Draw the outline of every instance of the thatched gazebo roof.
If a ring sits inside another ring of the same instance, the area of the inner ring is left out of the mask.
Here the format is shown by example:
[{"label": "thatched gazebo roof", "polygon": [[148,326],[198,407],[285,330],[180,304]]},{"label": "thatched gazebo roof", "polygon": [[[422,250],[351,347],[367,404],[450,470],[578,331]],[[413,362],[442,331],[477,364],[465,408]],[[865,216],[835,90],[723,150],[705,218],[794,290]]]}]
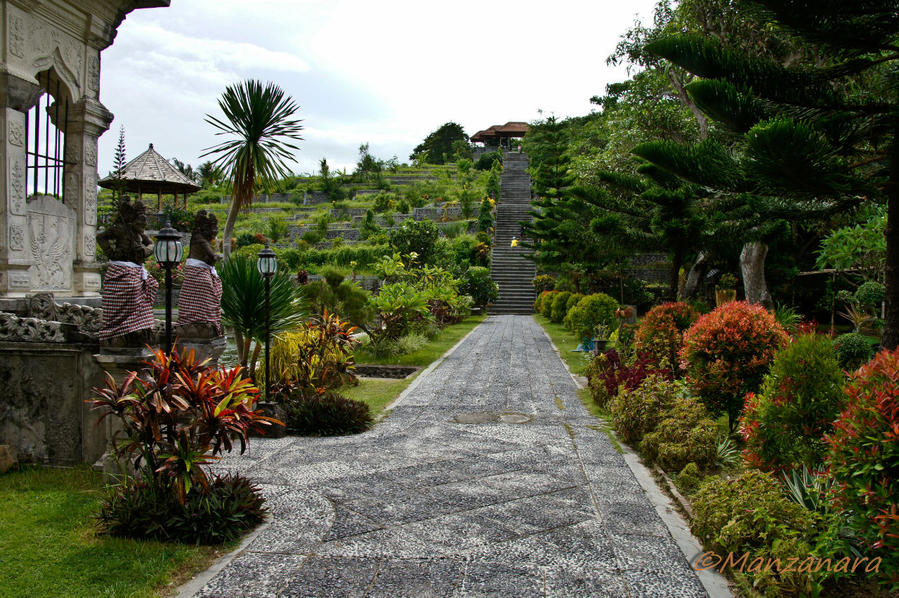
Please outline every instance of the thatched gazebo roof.
[{"label": "thatched gazebo roof", "polygon": [[492,141],[498,141],[502,139],[519,138],[523,137],[529,131],[529,124],[519,121],[510,121],[503,125],[495,125],[474,134],[470,138],[472,142],[478,142],[489,143]]},{"label": "thatched gazebo roof", "polygon": [[[123,191],[137,194],[139,199],[145,193],[154,193],[161,199],[162,194],[186,194],[200,190],[200,186],[196,184],[156,151],[151,143],[146,151],[130,161],[124,166],[122,178],[123,184]],[[100,186],[109,189],[116,189],[118,180],[113,173],[98,182]]]}]

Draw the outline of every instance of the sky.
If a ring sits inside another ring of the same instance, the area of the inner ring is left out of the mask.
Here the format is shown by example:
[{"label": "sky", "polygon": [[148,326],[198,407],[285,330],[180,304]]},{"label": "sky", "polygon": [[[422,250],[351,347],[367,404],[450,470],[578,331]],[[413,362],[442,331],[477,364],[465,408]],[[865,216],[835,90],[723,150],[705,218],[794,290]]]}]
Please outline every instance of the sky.
[{"label": "sky", "polygon": [[171,7],[132,11],[119,28],[114,44],[102,53],[101,102],[116,115],[110,130],[100,138],[99,173],[104,177],[111,169],[120,126],[124,126],[128,160],[138,156],[151,143],[164,156],[198,166],[204,150],[222,140],[205,120],[207,114],[220,116],[217,100],[226,86],[250,78],[276,82],[300,107],[298,114],[304,129],[292,170],[297,173],[317,173],[319,160],[325,156],[331,168],[353,170],[360,145],[367,142],[374,157],[408,162],[411,151],[431,132],[450,120],[459,123],[469,135],[495,124],[588,114],[592,108],[588,98],[603,93],[607,84],[627,78],[623,68],[606,66],[606,58],[635,19],[650,20],[655,0],[605,1],[462,0],[444,3],[389,0],[172,0]]}]

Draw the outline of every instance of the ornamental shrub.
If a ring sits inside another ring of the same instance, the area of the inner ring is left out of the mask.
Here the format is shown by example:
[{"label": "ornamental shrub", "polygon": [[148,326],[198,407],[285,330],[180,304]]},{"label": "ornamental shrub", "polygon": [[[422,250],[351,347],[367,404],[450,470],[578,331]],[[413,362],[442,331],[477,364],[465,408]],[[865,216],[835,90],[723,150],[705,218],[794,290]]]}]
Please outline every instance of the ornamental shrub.
[{"label": "ornamental shrub", "polygon": [[683,302],[671,302],[656,306],[648,311],[638,326],[635,335],[635,347],[637,351],[647,352],[660,362],[665,361],[678,373],[679,367],[678,356],[683,344],[683,333],[698,319],[699,315],[691,306]]},{"label": "ornamental shrub", "polygon": [[732,431],[736,426],[746,393],[756,391],[777,351],[788,342],[788,335],[772,315],[761,306],[742,301],[726,303],[698,319],[684,335],[684,346],[681,352],[681,364],[693,389],[714,414],[726,412]]},{"label": "ornamental shrub", "polygon": [[198,544],[216,544],[229,542],[263,521],[266,511],[261,490],[248,479],[238,474],[213,477],[205,491],[199,486],[192,487],[181,503],[174,494],[144,480],[129,478],[122,484],[109,487],[102,500],[97,518],[100,528],[111,535],[137,539]]},{"label": "ornamental shrub", "polygon": [[430,220],[417,221],[409,217],[401,225],[390,232],[389,243],[392,249],[404,256],[417,254],[416,262],[420,264],[431,264],[434,253],[439,231],[435,223]]},{"label": "ornamental shrub", "polygon": [[592,338],[594,332],[597,326],[606,325],[610,331],[616,327],[615,311],[619,305],[614,299],[603,293],[597,293],[583,297],[564,318],[568,320],[566,326],[580,337]]},{"label": "ornamental shrub", "polygon": [[691,529],[707,550],[713,551],[724,558],[732,551],[734,559],[740,559],[744,553],[749,553],[741,569],[740,565],[729,567],[738,584],[746,595],[782,596],[791,595],[819,595],[821,582],[829,575],[824,569],[817,573],[804,571],[797,565],[790,571],[779,572],[773,565],[767,572],[764,566],[768,559],[780,558],[785,569],[789,558],[800,558],[812,554],[812,545],[806,540],[819,524],[820,516],[789,500],[772,474],[750,469],[731,479],[714,477],[707,481],[693,498],[694,517]]},{"label": "ornamental shrub", "polygon": [[533,280],[532,283],[537,293],[542,293],[543,291],[554,290],[556,282],[553,276],[546,274],[536,276]]},{"label": "ornamental shrub", "polygon": [[683,391],[674,401],[672,407],[663,413],[654,430],[645,435],[640,446],[641,451],[648,460],[657,464],[666,471],[673,472],[681,471],[688,463],[694,463],[700,468],[708,470],[714,466],[717,452],[717,434],[716,425],[701,402],[693,398],[683,398]]},{"label": "ornamental shrub", "polygon": [[759,393],[747,395],[745,409],[740,421],[740,432],[745,442],[744,455],[751,466],[770,471],[794,469],[804,464],[810,471],[819,469],[826,453],[825,434],[832,431],[832,426],[843,405],[843,375],[830,339],[822,336],[802,335],[778,352]]},{"label": "ornamental shrub", "polygon": [[867,281],[859,286],[854,293],[854,297],[855,301],[865,308],[871,310],[878,308],[885,298],[885,288],[882,283],[875,281]]},{"label": "ornamental shrub", "polygon": [[541,291],[538,295],[534,303],[534,309],[536,313],[541,313],[542,305],[544,300],[548,295],[552,291]]},{"label": "ornamental shrub", "polygon": [[857,333],[846,333],[837,337],[834,341],[838,362],[843,369],[851,371],[855,370],[873,357],[874,351],[871,344],[864,335]]},{"label": "ornamental shrub", "polygon": [[830,474],[836,482],[834,499],[837,506],[848,511],[852,528],[872,553],[883,558],[881,571],[896,592],[899,588],[899,350],[884,350],[854,373],[846,391],[846,407],[834,424],[834,430],[827,440],[829,447],[828,463]]},{"label": "ornamental shrub", "polygon": [[662,376],[652,375],[643,380],[637,388],[632,389],[622,388],[611,402],[609,408],[614,428],[621,439],[629,443],[638,442],[646,434],[654,430],[657,424],[680,397],[682,387]]},{"label": "ornamental shrub", "polygon": [[558,291],[549,291],[544,297],[540,305],[540,314],[549,319],[551,312],[552,305],[555,298],[560,292]]},{"label": "ornamental shrub", "polygon": [[[568,312],[575,307],[584,296],[583,294],[579,293],[571,293],[566,305],[566,317]],[[564,315],[563,320],[564,322]]]},{"label": "ornamental shrub", "polygon": [[567,291],[563,291],[554,296],[550,310],[549,317],[552,322],[560,324],[567,313],[567,303],[572,294]]},{"label": "ornamental shrub", "polygon": [[670,379],[671,375],[670,370],[658,367],[656,363],[646,354],[638,355],[633,364],[629,365],[621,359],[620,353],[613,349],[597,355],[587,366],[585,372],[593,400],[599,406],[604,408],[610,401],[616,397],[620,389],[633,390],[640,386],[647,377],[651,375],[659,376]]},{"label": "ornamental shrub", "polygon": [[288,428],[295,433],[306,436],[331,436],[361,433],[369,429],[373,422],[369,406],[364,402],[344,397],[334,392],[321,389],[317,392],[309,392],[301,389],[297,389],[288,395],[283,404],[286,414]]},{"label": "ornamental shrub", "polygon": [[490,277],[490,268],[475,266],[468,268],[461,278],[460,293],[471,296],[474,301],[474,305],[482,307],[497,300],[499,295],[497,284]]}]

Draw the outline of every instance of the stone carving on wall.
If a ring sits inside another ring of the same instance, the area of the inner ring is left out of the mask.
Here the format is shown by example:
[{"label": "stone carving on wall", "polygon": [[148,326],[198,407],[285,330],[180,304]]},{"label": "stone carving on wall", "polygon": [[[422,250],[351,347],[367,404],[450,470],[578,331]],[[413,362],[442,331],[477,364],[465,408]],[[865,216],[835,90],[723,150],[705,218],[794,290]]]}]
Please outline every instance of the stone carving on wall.
[{"label": "stone carving on wall", "polygon": [[24,58],[25,52],[25,28],[23,20],[20,16],[15,15],[11,15],[9,21],[9,49],[10,53],[19,58]]},{"label": "stone carving on wall", "polygon": [[95,93],[99,91],[100,71],[100,63],[99,56],[93,55],[88,60],[88,74],[87,83],[88,89]]},{"label": "stone carving on wall", "polygon": [[21,318],[10,313],[0,312],[0,340],[11,341],[38,342],[61,343],[66,341],[63,326],[60,322],[42,320],[35,318]]},{"label": "stone carving on wall", "polygon": [[97,167],[97,139],[93,137],[87,137],[84,142],[85,146],[84,159],[85,164],[90,167]]},{"label": "stone carving on wall", "polygon": [[8,273],[9,279],[9,288],[16,291],[23,290],[28,290],[30,287],[30,274],[26,271],[16,271]]},{"label": "stone carving on wall", "polygon": [[14,120],[10,120],[8,126],[9,130],[8,137],[10,143],[17,146],[22,146],[24,142],[24,123],[19,122]]},{"label": "stone carving on wall", "polygon": [[10,249],[17,251],[23,251],[25,248],[25,233],[23,225],[11,225],[9,233],[9,237]]},{"label": "stone carving on wall", "polygon": [[29,225],[32,268],[32,288],[44,290],[69,290],[72,286],[72,266],[74,258],[74,234],[75,228],[74,211],[52,198],[45,196],[41,196],[29,202]]},{"label": "stone carving on wall", "polygon": [[25,170],[22,159],[17,157],[10,157],[9,162],[9,174],[8,187],[10,195],[10,203],[9,208],[12,213],[18,215],[25,215]]},{"label": "stone carving on wall", "polygon": [[83,239],[83,248],[84,258],[87,260],[93,260],[96,255],[96,240],[94,231],[91,230],[85,231]]},{"label": "stone carving on wall", "polygon": [[96,334],[102,325],[102,309],[68,303],[56,303],[52,293],[37,293],[26,298],[26,306],[28,317],[44,320],[56,321],[76,326],[82,332]]}]

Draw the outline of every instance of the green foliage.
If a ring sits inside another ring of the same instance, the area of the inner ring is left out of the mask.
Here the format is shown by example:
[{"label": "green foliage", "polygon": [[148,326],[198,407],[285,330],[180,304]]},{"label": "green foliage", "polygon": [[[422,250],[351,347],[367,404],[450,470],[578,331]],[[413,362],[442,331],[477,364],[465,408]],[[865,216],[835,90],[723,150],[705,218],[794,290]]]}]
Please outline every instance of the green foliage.
[{"label": "green foliage", "polygon": [[610,331],[616,327],[615,311],[619,304],[610,297],[602,293],[584,296],[573,309],[569,311],[564,321],[567,327],[581,337],[591,338],[597,326],[606,325]]},{"label": "green foliage", "polygon": [[832,425],[843,405],[843,378],[832,343],[829,338],[813,335],[801,335],[778,352],[758,394],[747,395],[745,410],[740,420],[740,432],[746,444],[744,454],[750,465],[765,470],[794,469],[802,465],[815,470],[821,466],[826,450],[824,436],[832,431]]},{"label": "green foliage", "polygon": [[739,415],[743,408],[743,398],[747,393],[756,391],[777,351],[788,342],[788,336],[772,315],[762,307],[744,302],[738,301],[728,303],[701,317],[684,335],[684,345],[681,356],[686,363],[687,380],[712,413],[727,413],[731,429],[735,428]]},{"label": "green foliage", "polygon": [[319,231],[315,230],[306,230],[301,237],[303,241],[310,245],[315,245],[319,243],[324,239],[323,235]]},{"label": "green foliage", "polygon": [[839,365],[845,370],[854,371],[872,358],[874,354],[874,350],[872,345],[864,335],[857,333],[848,333],[838,336],[834,341],[834,345],[836,352]]},{"label": "green foliage", "polygon": [[478,218],[477,220],[478,230],[486,232],[492,228],[494,224],[494,218],[492,213],[493,207],[488,197],[485,197],[482,201],[480,205]]},{"label": "green foliage", "polygon": [[181,503],[173,494],[143,480],[126,479],[122,484],[109,486],[96,516],[102,530],[114,536],[190,544],[219,544],[235,540],[245,531],[264,521],[266,511],[261,490],[246,477],[235,475],[216,476],[209,482],[207,491],[203,491],[198,487],[191,488]]},{"label": "green foliage", "polygon": [[896,438],[899,426],[899,352],[883,350],[854,374],[846,390],[846,408],[836,421],[832,435],[828,439],[830,451],[827,464],[835,483],[835,499],[838,505],[849,512],[849,523],[864,544],[866,556],[881,556],[883,560],[881,571],[885,582],[892,581],[892,591],[899,589],[899,468],[899,443]]},{"label": "green foliage", "polygon": [[571,296],[571,292],[564,291],[555,295],[549,310],[549,319],[555,323],[560,324],[567,314],[567,304]]},{"label": "green foliage", "polygon": [[611,402],[609,409],[616,432],[621,439],[629,443],[637,443],[647,434],[653,431],[669,409],[682,398],[683,386],[662,376],[653,375],[648,377],[635,389],[622,388]]},{"label": "green foliage", "polygon": [[[265,306],[265,282],[257,270],[255,255],[236,255],[216,267],[222,281],[223,292],[221,303],[224,322],[234,328],[238,347],[238,355],[241,365],[245,367],[249,366],[252,372],[255,368],[255,363],[250,364],[251,341],[261,342],[264,340],[266,319]],[[295,287],[289,274],[280,270],[270,281],[270,330],[273,335],[291,328],[303,319],[304,308],[299,296],[299,290]]]},{"label": "green foliage", "polygon": [[859,305],[868,310],[873,310],[878,309],[885,298],[885,289],[884,285],[876,281],[870,280],[860,285],[855,291],[854,298]]},{"label": "green foliage", "polygon": [[230,452],[234,443],[239,443],[242,454],[246,448],[250,431],[262,431],[269,420],[253,410],[258,392],[249,379],[242,378],[241,369],[209,368],[195,360],[193,351],[173,352],[169,355],[160,350],[154,350],[154,358],[143,372],[130,372],[120,385],[108,373],[105,387],[96,389],[94,399],[88,401],[101,412],[100,421],[111,416],[118,420],[124,440],[116,444],[116,454],[132,466],[141,480],[156,492],[169,495],[172,500],[184,505],[192,489],[205,496],[210,493],[210,481],[204,466],[217,459],[221,453]]},{"label": "green foliage", "polygon": [[406,334],[417,324],[431,322],[431,315],[427,303],[428,299],[426,294],[409,283],[405,282],[396,282],[382,286],[379,293],[370,300],[371,304],[378,315],[379,325],[371,331],[373,342],[377,344],[386,341],[392,341]]},{"label": "green foliage", "polygon": [[409,217],[400,227],[390,232],[389,243],[392,249],[404,256],[411,256],[415,254],[414,260],[421,264],[431,264],[434,256],[435,246],[439,233],[437,226],[433,221],[429,220],[416,221]]},{"label": "green foliage", "polygon": [[820,591],[820,584],[827,574],[823,570],[817,574],[797,571],[779,573],[773,566],[768,572],[760,565],[754,570],[748,565],[761,557],[763,564],[767,559],[797,557],[812,554],[812,547],[806,538],[818,526],[818,516],[788,499],[784,494],[781,486],[771,474],[751,469],[731,479],[711,478],[693,498],[694,516],[692,530],[706,548],[723,556],[732,552],[737,559],[745,552],[750,552],[746,566],[750,573],[734,572],[741,587],[753,587],[755,591],[773,595],[813,595]]},{"label": "green foliage", "polygon": [[886,213],[882,212],[871,217],[861,224],[852,225],[834,230],[822,242],[816,264],[820,269],[828,267],[843,271],[852,270],[867,279],[881,281],[886,263],[886,239],[884,235],[887,220]]},{"label": "green foliage", "polygon": [[501,151],[497,150],[498,151],[484,153],[480,156],[475,164],[475,169],[483,171],[488,171],[492,169],[496,163],[497,164],[502,167],[503,159],[503,155]]},{"label": "green foliage", "polygon": [[535,277],[532,283],[538,295],[544,291],[554,290],[556,282],[553,276],[546,274],[542,274]]},{"label": "green foliage", "polygon": [[682,394],[663,415],[654,430],[645,435],[640,445],[641,452],[649,461],[657,464],[663,469],[670,472],[679,471],[689,463],[695,463],[699,468],[710,469],[715,465],[717,453],[717,430],[715,422],[711,419],[702,403],[692,397],[684,399]]},{"label": "green foliage", "polygon": [[300,294],[306,300],[312,313],[319,314],[329,313],[340,315],[357,326],[365,327],[375,315],[368,304],[370,294],[356,282],[351,280],[346,280],[342,272],[333,267],[328,267],[322,270],[323,279],[312,281],[300,287]]},{"label": "green foliage", "polygon": [[288,234],[289,229],[289,225],[285,218],[278,216],[273,216],[268,219],[267,224],[266,236],[270,240],[272,244],[276,244]]},{"label": "green foliage", "polygon": [[551,313],[552,305],[555,298],[561,291],[550,291],[544,294],[541,294],[542,299],[540,300],[539,309],[539,313],[548,319]]},{"label": "green foliage", "polygon": [[251,233],[245,232],[237,236],[236,242],[236,247],[239,249],[256,243],[255,236]]},{"label": "green foliage", "polygon": [[461,142],[464,146],[468,147],[468,137],[461,126],[453,122],[447,122],[426,137],[422,143],[415,147],[409,160],[434,164],[443,164],[452,161],[458,150],[457,142]]},{"label": "green foliage", "polygon": [[473,298],[474,305],[482,307],[494,302],[498,299],[499,295],[498,285],[490,278],[490,272],[489,268],[473,266],[466,271],[461,280],[460,292]]},{"label": "green foliage", "polygon": [[[585,295],[578,293],[571,293],[566,304],[565,309],[565,315],[575,307]],[[562,319],[563,321],[565,316],[564,315]]]},{"label": "green foliage", "polygon": [[692,495],[699,487],[702,478],[698,466],[691,462],[686,465],[677,475],[675,479],[675,483],[680,491],[688,495]]},{"label": "green foliage", "polygon": [[281,402],[287,414],[287,428],[300,435],[307,436],[334,436],[360,433],[369,429],[373,422],[370,409],[366,403],[346,398],[332,391],[314,392],[307,392],[297,389]]},{"label": "green foliage", "polygon": [[659,362],[664,362],[677,373],[679,369],[679,353],[683,346],[683,333],[698,319],[699,315],[689,304],[682,303],[666,303],[656,306],[649,310],[640,322],[635,334],[635,349],[649,354]]}]

